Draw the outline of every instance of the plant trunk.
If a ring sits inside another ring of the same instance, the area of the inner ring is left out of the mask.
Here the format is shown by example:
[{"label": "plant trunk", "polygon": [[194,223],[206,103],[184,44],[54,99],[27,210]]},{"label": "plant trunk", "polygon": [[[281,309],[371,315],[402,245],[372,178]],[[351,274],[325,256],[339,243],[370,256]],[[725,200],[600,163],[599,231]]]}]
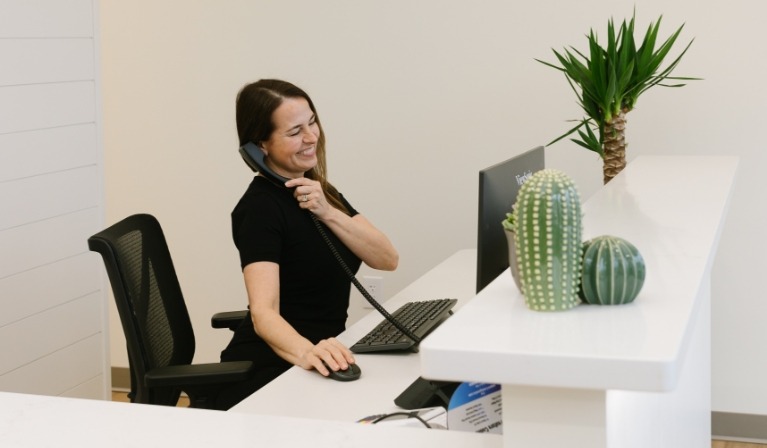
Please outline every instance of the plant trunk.
[{"label": "plant trunk", "polygon": [[605,123],[604,128],[604,133],[603,150],[604,154],[603,169],[603,179],[605,185],[614,177],[624,169],[626,165],[626,157],[625,157],[627,145],[625,139],[626,111],[621,111],[618,115],[613,118],[611,122]]}]

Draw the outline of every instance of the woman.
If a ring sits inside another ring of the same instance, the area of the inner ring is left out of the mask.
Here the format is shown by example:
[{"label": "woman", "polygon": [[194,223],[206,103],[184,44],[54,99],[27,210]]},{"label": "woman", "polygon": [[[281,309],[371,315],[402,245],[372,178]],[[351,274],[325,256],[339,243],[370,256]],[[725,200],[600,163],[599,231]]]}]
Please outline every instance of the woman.
[{"label": "woman", "polygon": [[314,104],[304,91],[290,83],[278,80],[261,80],[244,87],[237,96],[236,118],[240,144],[255,142],[265,153],[267,167],[290,180],[283,185],[262,175],[256,176],[232,213],[232,228],[234,241],[239,251],[249,302],[249,316],[235,333],[229,345],[222,353],[222,361],[253,360],[258,372],[253,380],[225,394],[232,406],[294,365],[328,376],[330,370],[344,370],[355,361],[352,352],[334,337],[345,329],[351,282],[315,227],[309,212],[316,216],[347,265],[356,273],[362,261],[373,269],[394,270],[398,263],[398,254],[386,236],[355,210],[327,180],[325,138]]}]

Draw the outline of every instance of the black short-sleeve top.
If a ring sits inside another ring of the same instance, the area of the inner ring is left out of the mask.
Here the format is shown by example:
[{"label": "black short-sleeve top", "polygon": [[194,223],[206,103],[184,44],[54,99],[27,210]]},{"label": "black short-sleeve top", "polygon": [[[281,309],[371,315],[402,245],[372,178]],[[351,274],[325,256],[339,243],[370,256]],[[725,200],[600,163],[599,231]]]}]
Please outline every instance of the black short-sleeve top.
[{"label": "black short-sleeve top", "polygon": [[[239,251],[242,269],[252,262],[267,261],[279,264],[280,313],[298,332],[315,343],[330,336],[335,336],[344,330],[349,302],[350,280],[318,231],[308,211],[300,208],[291,190],[276,184],[260,176],[256,176],[232,212],[232,229],[234,242]],[[340,255],[355,274],[361,265],[361,260],[355,255],[326,227],[320,223]],[[359,213],[341,195],[341,200],[353,216]]]}]

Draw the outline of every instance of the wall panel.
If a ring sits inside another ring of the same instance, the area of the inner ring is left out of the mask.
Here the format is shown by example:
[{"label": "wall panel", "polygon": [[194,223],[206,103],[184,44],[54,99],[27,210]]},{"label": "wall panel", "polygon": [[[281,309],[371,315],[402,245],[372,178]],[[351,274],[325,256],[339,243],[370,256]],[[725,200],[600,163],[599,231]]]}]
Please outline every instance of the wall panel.
[{"label": "wall panel", "polygon": [[[73,344],[98,334],[101,330],[99,317],[101,310],[98,294],[93,293],[55,307],[40,313],[31,315],[22,320],[13,323],[0,328],[0,338],[3,355],[0,359],[0,376],[18,368],[48,356]],[[61,323],[78,323],[64,325]],[[45,334],[49,337],[38,337]]]},{"label": "wall panel", "polygon": [[4,255],[0,260],[0,279],[8,276],[87,252],[87,237],[95,233],[99,230],[97,222],[100,212],[98,208],[85,210],[0,231],[0,245],[4,250],[4,254],[12,254],[12,256]]},{"label": "wall panel", "polygon": [[[60,350],[26,365],[20,367],[0,377],[0,390],[45,395],[63,395],[103,375],[103,364],[100,359],[92,354],[102,351],[104,341],[102,335],[95,335],[74,343]],[[78,396],[82,398],[105,398],[102,385],[101,395],[95,396]]]},{"label": "wall panel", "polygon": [[0,73],[0,85],[34,84],[52,82],[90,80],[94,78],[94,57],[93,40],[88,38],[78,39],[0,39],[0,60],[5,61],[4,68]]},{"label": "wall panel", "polygon": [[4,209],[8,211],[0,216],[0,230],[30,223],[52,217],[97,206],[99,199],[98,191],[92,187],[98,182],[97,166],[91,166],[64,171],[7,182],[0,184],[0,203],[5,204]]},{"label": "wall panel", "polygon": [[0,390],[94,398],[107,398],[110,383],[105,278],[98,256],[88,251],[87,238],[103,227],[103,168],[101,142],[99,44],[96,0],[0,0],[0,169],[0,354]]},{"label": "wall panel", "polygon": [[94,27],[93,0],[0,0],[0,38],[24,38],[93,37]]},{"label": "wall panel", "polygon": [[63,83],[23,85],[0,87],[0,134],[50,128],[78,124],[95,122],[95,88],[93,80]]},{"label": "wall panel", "polygon": [[105,379],[103,374],[99,374],[91,379],[79,384],[75,387],[57,395],[74,398],[100,398],[103,393],[103,386]]},{"label": "wall panel", "polygon": [[90,165],[94,164],[98,159],[97,155],[96,124],[92,122],[78,125],[5,134],[0,134],[0,182],[15,179]]},{"label": "wall panel", "polygon": [[44,219],[97,206],[99,199],[98,191],[92,187],[98,182],[98,173],[95,165],[66,171],[62,171],[42,176],[31,177],[11,182],[6,182],[0,185],[0,203],[6,204],[5,208],[9,211],[4,216],[0,216],[0,229],[4,229],[30,223]]},{"label": "wall panel", "polygon": [[[4,311],[0,316],[0,329],[4,326],[21,320],[28,316],[36,315],[48,309],[59,306],[75,298],[98,292],[102,285],[98,277],[92,273],[103,270],[99,259],[90,253],[81,253],[55,262],[41,265],[4,278],[0,278],[0,308]],[[55,285],[54,289],[49,285]]]}]

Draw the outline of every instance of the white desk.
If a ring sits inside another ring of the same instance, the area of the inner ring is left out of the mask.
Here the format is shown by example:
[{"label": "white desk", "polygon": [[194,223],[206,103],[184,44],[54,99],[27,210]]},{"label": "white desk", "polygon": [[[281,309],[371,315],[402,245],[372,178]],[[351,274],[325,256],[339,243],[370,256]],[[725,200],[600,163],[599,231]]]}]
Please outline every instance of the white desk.
[{"label": "white desk", "polygon": [[0,392],[0,445],[4,448],[39,448],[62,447],[95,448],[109,447],[114,448],[184,447],[195,448],[254,446],[261,447],[303,447],[322,448],[355,447],[377,448],[410,447],[418,448],[436,446],[443,448],[461,448],[466,447],[499,448],[501,439],[481,434],[357,424],[204,410],[18,394]]},{"label": "white desk", "polygon": [[[356,355],[364,373],[360,380],[347,383],[327,379],[314,372],[293,368],[228,412],[131,404],[5,393],[0,392],[0,446],[12,448],[39,448],[55,446],[137,448],[168,446],[207,447],[214,446],[285,446],[389,448],[393,447],[500,448],[502,439],[499,435],[363,424],[353,423],[364,416],[398,410],[392,400],[419,376],[419,354]],[[474,296],[476,251],[464,250],[453,255],[386,303],[388,310],[394,310],[404,301],[442,297],[459,298],[458,307]],[[372,312],[339,337],[349,346],[382,319],[376,312]]]},{"label": "white desk", "polygon": [[[354,354],[362,372],[362,377],[356,381],[345,383],[324,378],[316,372],[294,367],[231,409],[230,412],[239,412],[344,421],[355,421],[366,416],[399,410],[393,401],[404,389],[420,376],[419,354],[414,353],[399,353],[395,354]],[[454,309],[458,309],[475,295],[476,261],[476,251],[472,249],[457,252],[386,302],[383,306],[392,312],[407,301],[448,297],[459,299],[458,303]],[[372,311],[338,337],[347,347],[352,345],[384,318],[377,312]]]},{"label": "white desk", "polygon": [[437,379],[502,383],[504,447],[698,447],[710,446],[710,274],[737,166],[737,157],[640,157],[584,204],[584,239],[605,234],[620,236],[634,243],[645,258],[648,273],[643,290],[634,303],[617,307],[583,306],[557,314],[528,311],[508,272],[501,276],[421,343],[422,375]]}]

